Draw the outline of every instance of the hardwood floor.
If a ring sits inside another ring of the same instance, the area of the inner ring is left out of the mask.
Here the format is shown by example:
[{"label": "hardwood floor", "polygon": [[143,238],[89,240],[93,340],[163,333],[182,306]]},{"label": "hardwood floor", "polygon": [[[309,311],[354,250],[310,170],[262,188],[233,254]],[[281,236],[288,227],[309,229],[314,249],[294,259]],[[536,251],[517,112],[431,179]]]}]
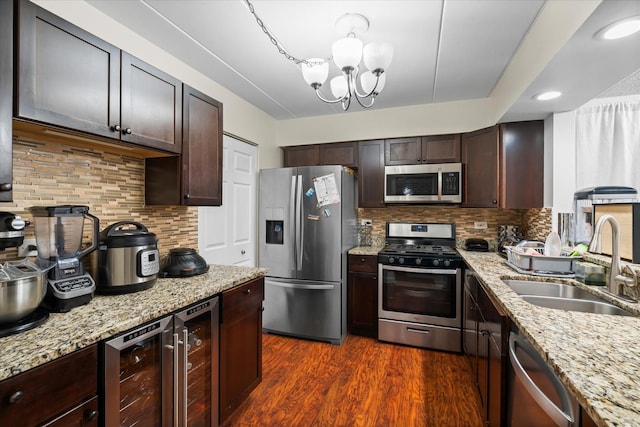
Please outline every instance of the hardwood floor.
[{"label": "hardwood floor", "polygon": [[371,338],[349,335],[341,346],[274,335],[263,334],[263,381],[227,422],[227,426],[371,426],[395,427],[460,426],[470,427],[482,426],[480,400],[473,383],[471,370],[465,356],[383,343]]}]

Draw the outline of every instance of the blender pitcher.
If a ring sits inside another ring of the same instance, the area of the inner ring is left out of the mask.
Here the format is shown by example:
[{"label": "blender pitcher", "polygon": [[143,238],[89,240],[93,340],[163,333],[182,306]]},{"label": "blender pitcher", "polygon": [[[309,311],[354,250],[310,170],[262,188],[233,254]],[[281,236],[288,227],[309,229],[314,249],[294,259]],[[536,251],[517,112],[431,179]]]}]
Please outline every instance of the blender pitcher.
[{"label": "blender pitcher", "polygon": [[[39,258],[56,262],[61,266],[69,266],[97,248],[99,235],[99,223],[98,218],[88,213],[89,208],[85,206],[67,206],[41,207],[32,207],[30,210],[33,215],[37,249]],[[90,245],[84,249],[81,249],[85,218],[89,218],[93,225]]]}]

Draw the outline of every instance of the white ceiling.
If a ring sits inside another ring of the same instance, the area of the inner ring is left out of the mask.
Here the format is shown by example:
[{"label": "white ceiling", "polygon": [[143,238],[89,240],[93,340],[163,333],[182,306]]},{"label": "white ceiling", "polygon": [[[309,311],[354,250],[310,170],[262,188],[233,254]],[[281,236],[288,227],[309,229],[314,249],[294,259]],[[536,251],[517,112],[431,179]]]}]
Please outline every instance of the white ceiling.
[{"label": "white ceiling", "polygon": [[[388,70],[386,85],[373,108],[385,108],[485,98],[490,95],[544,5],[545,0],[479,0],[367,1],[253,0],[255,11],[284,47],[296,58],[330,57],[332,42],[346,35],[335,32],[334,21],[344,13],[361,13],[371,21],[369,31],[358,36],[363,42],[386,41],[394,44],[394,58]],[[342,108],[320,102],[304,81],[297,66],[280,54],[260,28],[243,0],[86,0],[92,5],[277,119],[285,119],[338,113]],[[605,0],[532,82],[501,120],[507,121],[545,118],[549,113],[575,109],[640,68],[640,33],[626,39],[607,43],[594,39],[593,34],[602,27],[620,18],[640,14],[640,0]],[[531,96],[548,89],[562,90],[566,95],[556,101],[542,103],[533,101]],[[339,73],[333,64],[330,77]],[[362,111],[356,104],[348,111]]]}]

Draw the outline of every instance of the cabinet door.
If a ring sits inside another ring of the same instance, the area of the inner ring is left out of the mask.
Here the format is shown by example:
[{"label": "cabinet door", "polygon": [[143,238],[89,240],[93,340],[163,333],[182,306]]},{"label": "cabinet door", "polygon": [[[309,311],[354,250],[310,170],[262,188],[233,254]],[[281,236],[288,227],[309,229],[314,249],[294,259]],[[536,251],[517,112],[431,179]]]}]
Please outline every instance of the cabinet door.
[{"label": "cabinet door", "polygon": [[537,208],[544,207],[544,128],[543,121],[521,122],[500,124],[501,152],[500,205],[504,208],[516,209]]},{"label": "cabinet door", "polygon": [[385,140],[385,165],[402,165],[422,163],[422,145],[420,137],[413,137],[409,138],[401,138]]},{"label": "cabinet door", "polygon": [[428,136],[422,137],[422,154],[421,158],[423,163],[459,163],[461,160],[461,140],[459,134],[453,134],[451,135],[444,135]]},{"label": "cabinet door", "polygon": [[112,138],[121,137],[114,127],[120,123],[120,50],[109,44],[27,1],[20,1],[18,10],[19,26],[17,45],[18,57],[16,74],[18,78],[17,93],[17,116],[63,127]]},{"label": "cabinet door", "polygon": [[122,51],[121,64],[121,140],[178,154],[181,153],[182,135],[182,85],[180,81],[165,73]]},{"label": "cabinet door", "polygon": [[348,308],[347,319],[349,331],[353,334],[377,338],[378,333],[378,316],[377,312],[378,306],[377,256],[348,255]]},{"label": "cabinet door", "polygon": [[258,278],[223,293],[222,300],[221,332],[220,339],[220,425],[225,421],[259,383],[262,377],[262,301],[264,297],[264,278]]},{"label": "cabinet door", "polygon": [[97,394],[97,344],[75,352],[33,369],[0,382],[0,425],[5,426],[32,425],[39,425],[46,421],[65,413],[70,409]]},{"label": "cabinet door", "polygon": [[369,273],[363,273],[349,272],[348,277],[348,322],[349,332],[353,334],[377,338],[378,334],[377,299],[377,275]]},{"label": "cabinet door", "polygon": [[2,1],[0,4],[0,202],[7,202],[12,201],[12,115],[13,67],[13,2],[9,1]]},{"label": "cabinet door", "polygon": [[304,146],[284,147],[284,167],[311,166],[320,165],[320,150],[319,145],[308,145]]},{"label": "cabinet door", "polygon": [[358,180],[358,206],[361,208],[370,208],[385,207],[384,198],[384,174],[385,144],[384,140],[359,141],[359,157]]},{"label": "cabinet door", "polygon": [[61,416],[43,425],[43,427],[91,427],[98,426],[98,399],[97,396],[85,402],[84,402]]},{"label": "cabinet door", "polygon": [[322,144],[319,146],[320,150],[320,165],[340,165],[354,168],[358,167],[358,148],[356,142],[343,142],[341,143]]},{"label": "cabinet door", "polygon": [[499,145],[497,126],[463,134],[461,143],[463,170],[463,207],[498,207],[498,143]]},{"label": "cabinet door", "polygon": [[182,172],[182,186],[183,204],[194,206],[220,206],[222,202],[223,144],[222,131],[222,104],[210,97],[184,84],[183,109]]}]

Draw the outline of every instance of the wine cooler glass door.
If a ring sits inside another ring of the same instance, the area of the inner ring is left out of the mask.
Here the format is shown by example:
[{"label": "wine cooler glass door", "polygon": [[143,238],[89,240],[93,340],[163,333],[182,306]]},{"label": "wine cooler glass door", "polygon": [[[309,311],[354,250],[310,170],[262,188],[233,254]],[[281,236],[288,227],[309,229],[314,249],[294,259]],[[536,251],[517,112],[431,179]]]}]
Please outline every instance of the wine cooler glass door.
[{"label": "wine cooler glass door", "polygon": [[173,421],[172,401],[173,387],[172,380],[171,345],[172,317],[170,316],[150,323],[106,342],[104,367],[105,407],[103,413],[105,417],[105,426],[136,427],[146,427],[171,426]]},{"label": "wine cooler glass door", "polygon": [[180,343],[179,352],[179,368],[177,373],[178,395],[177,401],[179,425],[187,427],[205,427],[218,425],[218,352],[219,338],[218,334],[219,314],[219,303],[218,298],[212,298],[183,310],[175,316],[175,333]]}]

